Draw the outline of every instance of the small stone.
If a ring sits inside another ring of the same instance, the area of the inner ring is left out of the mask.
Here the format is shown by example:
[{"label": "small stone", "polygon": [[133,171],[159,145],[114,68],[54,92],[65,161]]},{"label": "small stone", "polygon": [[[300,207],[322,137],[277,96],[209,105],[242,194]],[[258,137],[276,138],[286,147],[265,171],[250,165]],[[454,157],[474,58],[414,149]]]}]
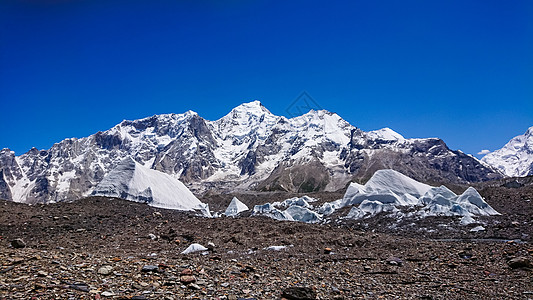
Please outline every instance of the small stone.
[{"label": "small stone", "polygon": [[152,240],[156,240],[157,238],[157,236],[151,233],[147,235],[149,236],[148,237]]},{"label": "small stone", "polygon": [[196,278],[194,276],[188,275],[184,275],[180,277],[180,282],[185,283],[183,284],[188,284],[192,283],[196,281]]},{"label": "small stone", "polygon": [[332,252],[332,248],[327,247],[325,248],[324,249],[324,254],[330,254]]},{"label": "small stone", "polygon": [[69,284],[69,288],[76,290],[85,292],[89,292],[89,288],[87,284],[81,283],[75,283],[70,285]]},{"label": "small stone", "polygon": [[158,266],[152,265],[145,265],[141,270],[141,272],[155,272],[159,270]]},{"label": "small stone", "polygon": [[403,262],[400,258],[394,257],[390,257],[387,261],[388,264],[391,265],[400,266],[404,263]]},{"label": "small stone", "polygon": [[106,291],[104,292],[103,293],[102,291],[101,296],[108,297],[112,297],[116,295],[112,292]]},{"label": "small stone", "polygon": [[48,276],[48,273],[44,271],[41,270],[37,272],[37,275],[40,277],[44,277]]},{"label": "small stone", "polygon": [[192,275],[193,273],[191,269],[187,268],[188,269],[184,269],[180,274],[181,275]]},{"label": "small stone", "polygon": [[289,300],[315,300],[317,296],[316,292],[311,288],[309,287],[289,287],[282,291],[281,298],[285,298]]},{"label": "small stone", "polygon": [[109,265],[105,265],[98,269],[97,273],[103,275],[110,275],[112,273],[113,269],[113,267]]},{"label": "small stone", "polygon": [[517,257],[510,260],[509,259],[508,266],[514,269],[519,268],[532,268],[533,266],[531,262],[527,257]]},{"label": "small stone", "polygon": [[191,285],[188,285],[189,290],[190,289],[197,290],[201,290],[201,287],[193,283],[189,284]]},{"label": "small stone", "polygon": [[20,239],[15,239],[11,241],[11,246],[14,248],[20,249],[21,248],[25,248],[26,246],[25,242],[22,239],[18,238]]},{"label": "small stone", "polygon": [[371,267],[367,265],[366,265],[362,268],[364,268],[364,271],[370,271],[371,269]]}]

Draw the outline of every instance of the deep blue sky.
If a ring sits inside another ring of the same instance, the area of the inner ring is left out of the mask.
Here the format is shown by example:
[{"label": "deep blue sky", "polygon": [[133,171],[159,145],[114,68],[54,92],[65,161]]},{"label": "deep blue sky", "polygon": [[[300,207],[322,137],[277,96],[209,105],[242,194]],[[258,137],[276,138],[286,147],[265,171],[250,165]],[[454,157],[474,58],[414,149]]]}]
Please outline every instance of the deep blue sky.
[{"label": "deep blue sky", "polygon": [[124,119],[134,119],[162,113],[181,113],[191,109],[210,120],[218,119],[240,103],[258,99],[275,114],[287,115],[286,109],[304,89],[325,109],[335,112],[355,126],[368,130],[389,127],[407,137],[440,137],[452,148],[474,154],[483,149],[495,150],[533,124],[533,1],[448,1],[239,1],[191,0],[185,1],[85,0],[1,0],[0,8],[0,148],[9,147],[19,155],[34,147],[45,149],[67,137],[82,137],[110,128]]}]

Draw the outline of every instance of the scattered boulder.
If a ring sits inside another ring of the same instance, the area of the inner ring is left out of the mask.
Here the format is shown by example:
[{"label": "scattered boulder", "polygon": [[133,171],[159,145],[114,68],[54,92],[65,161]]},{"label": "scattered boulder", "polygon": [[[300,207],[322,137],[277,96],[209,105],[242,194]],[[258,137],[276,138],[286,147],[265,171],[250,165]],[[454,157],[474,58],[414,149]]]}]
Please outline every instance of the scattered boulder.
[{"label": "scattered boulder", "polygon": [[522,268],[532,268],[533,266],[533,265],[530,260],[526,257],[516,257],[518,258],[514,258],[508,261],[508,265],[513,269]]},{"label": "scattered boulder", "polygon": [[20,249],[21,248],[25,248],[26,246],[26,244],[23,240],[19,238],[20,239],[15,239],[11,241],[11,246],[14,248]]}]

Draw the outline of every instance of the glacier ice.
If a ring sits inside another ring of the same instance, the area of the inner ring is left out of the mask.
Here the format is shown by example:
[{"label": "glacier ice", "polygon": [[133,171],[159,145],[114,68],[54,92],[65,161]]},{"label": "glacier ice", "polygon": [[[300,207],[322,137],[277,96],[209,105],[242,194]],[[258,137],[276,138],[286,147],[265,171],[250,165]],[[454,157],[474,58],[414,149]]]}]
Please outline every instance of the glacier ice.
[{"label": "glacier ice", "polygon": [[[366,184],[351,183],[348,187],[343,198],[330,202],[326,202],[316,208],[308,202],[317,201],[307,196],[291,198],[280,202],[269,203],[254,206],[252,215],[266,216],[278,220],[298,221],[310,223],[319,223],[327,216],[344,207],[352,207],[345,219],[362,219],[371,217],[383,212],[393,217],[399,218],[408,217],[417,217],[422,218],[430,216],[457,216],[461,217],[460,225],[465,225],[476,223],[474,217],[498,215],[499,213],[490,206],[473,187],[469,187],[461,195],[457,195],[445,186],[434,187],[417,181],[393,170],[388,169],[376,171]],[[406,213],[402,212],[401,208],[410,208],[412,212]]]},{"label": "glacier ice", "polygon": [[[353,207],[346,218],[357,219],[370,217],[382,212],[394,212],[400,215],[399,207],[416,207],[415,215],[419,217],[436,216],[462,216],[461,224],[465,225],[475,222],[473,216],[485,216],[496,215],[500,214],[482,199],[481,195],[471,186],[459,196],[444,186],[434,187],[418,182],[396,171],[390,170],[378,170],[365,185],[354,183],[350,184],[342,200],[340,207],[360,204],[358,207]],[[340,208],[337,203],[336,208]]]},{"label": "glacier ice", "polygon": [[[299,197],[287,199],[282,202],[267,203],[263,205],[256,205],[253,210],[252,215],[257,216],[266,216],[278,220],[293,221],[297,221],[309,223],[319,223],[322,219],[322,215],[312,210],[313,206],[308,203],[308,201],[313,202],[317,200],[307,196]],[[287,208],[284,210],[279,210],[282,208]]]},{"label": "glacier ice", "polygon": [[205,216],[210,217],[211,215],[207,204],[202,203],[183,183],[167,174],[145,167],[134,160],[130,157],[127,157],[100,182],[94,189],[91,195],[96,196],[114,197],[133,201],[146,203],[152,206],[162,208],[189,211],[199,211]]},{"label": "glacier ice", "polygon": [[233,198],[230,203],[226,209],[224,214],[227,216],[235,216],[242,212],[249,210],[248,206],[247,206],[238,199],[239,198],[234,197]]}]

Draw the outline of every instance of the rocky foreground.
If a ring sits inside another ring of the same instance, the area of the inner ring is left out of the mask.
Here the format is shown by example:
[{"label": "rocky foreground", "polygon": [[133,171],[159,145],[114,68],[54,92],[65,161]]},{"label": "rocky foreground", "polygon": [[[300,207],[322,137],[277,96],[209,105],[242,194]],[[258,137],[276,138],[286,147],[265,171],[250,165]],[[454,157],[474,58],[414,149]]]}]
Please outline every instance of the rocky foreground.
[{"label": "rocky foreground", "polygon": [[[209,219],[121,200],[95,197],[71,203],[27,206],[10,202],[0,202],[0,299],[304,299],[533,299],[532,268],[533,248],[529,242],[483,239],[476,242],[457,241],[453,236],[442,236],[443,240],[402,233],[385,233],[352,224],[320,225],[277,221],[258,217]],[[513,216],[504,212],[500,237],[511,234],[510,239],[531,234],[531,205],[527,202],[521,212],[518,225],[512,224]],[[181,254],[192,243],[198,243],[210,249],[204,252]],[[491,205],[501,210],[500,203],[494,200]],[[493,230],[489,223],[487,231]]]}]

